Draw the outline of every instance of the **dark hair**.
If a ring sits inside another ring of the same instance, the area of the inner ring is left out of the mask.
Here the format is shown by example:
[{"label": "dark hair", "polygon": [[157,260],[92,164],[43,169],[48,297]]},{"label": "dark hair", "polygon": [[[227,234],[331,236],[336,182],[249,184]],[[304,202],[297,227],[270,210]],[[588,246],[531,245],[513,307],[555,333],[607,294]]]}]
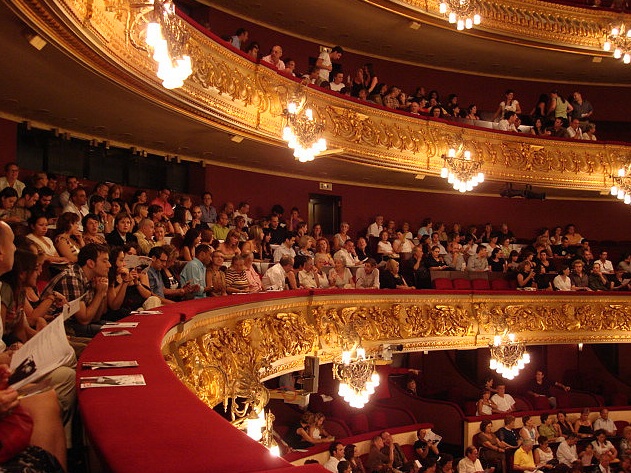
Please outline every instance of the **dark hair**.
[{"label": "dark hair", "polygon": [[207,253],[211,251],[211,249],[209,245],[205,244],[201,244],[196,247],[196,254],[199,254],[200,252]]},{"label": "dark hair", "polygon": [[139,197],[144,193],[147,194],[147,191],[143,189],[137,189],[134,193],[132,204],[135,203],[139,201]]},{"label": "dark hair", "polygon": [[485,420],[480,423],[480,431],[483,432],[485,431],[488,425],[492,424],[492,421],[488,420]]},{"label": "dark hair", "polygon": [[125,254],[124,248],[120,246],[110,247],[109,255],[109,259],[112,264],[108,272],[108,283],[111,287],[115,284],[116,278],[118,272],[118,268],[116,266],[116,260],[121,252],[122,253]]},{"label": "dark hair", "polygon": [[163,254],[168,254],[167,250],[162,246],[156,246],[152,248],[151,248],[148,254],[149,257],[155,257],[159,259],[162,255]]},{"label": "dark hair", "polygon": [[80,249],[78,256],[78,262],[79,266],[85,266],[90,259],[95,262],[98,258],[99,254],[108,254],[108,247],[105,245],[94,243],[89,243]]},{"label": "dark hair", "polygon": [[183,241],[183,246],[185,246],[191,248],[193,245],[195,241],[200,235],[201,231],[200,229],[196,227],[197,228],[192,228],[188,230],[184,236]]},{"label": "dark hair", "polygon": [[164,212],[164,210],[163,206],[156,204],[150,204],[148,208],[148,218],[152,220],[153,215],[160,212]]},{"label": "dark hair", "polygon": [[356,445],[352,444],[349,444],[345,446],[344,453],[344,457],[348,460],[349,460],[354,457],[354,454],[356,449]]},{"label": "dark hair", "polygon": [[32,186],[27,186],[23,189],[21,197],[29,196],[32,196],[36,194],[39,194],[39,190],[36,188]]},{"label": "dark hair", "polygon": [[58,217],[56,225],[57,227],[57,234],[60,234],[66,232],[70,229],[72,225],[79,222],[80,218],[78,214],[71,212],[64,212]]},{"label": "dark hair", "polygon": [[348,461],[343,460],[338,463],[337,468],[338,473],[345,473],[345,472],[348,468],[350,464]]},{"label": "dark hair", "polygon": [[181,225],[186,223],[186,215],[187,209],[183,206],[180,205],[175,208],[174,213],[174,214],[171,220],[176,223],[178,223]]},{"label": "dark hair", "polygon": [[87,226],[87,223],[90,219],[98,222],[100,221],[99,217],[95,214],[91,213],[88,213],[82,220],[82,224],[84,228]]},{"label": "dark hair", "polygon": [[541,423],[545,423],[547,420],[549,416],[549,414],[545,413],[540,415],[540,419]]},{"label": "dark hair", "polygon": [[0,191],[0,198],[9,198],[13,197],[17,198],[19,197],[17,192],[14,188],[10,187],[7,187]]},{"label": "dark hair", "polygon": [[336,46],[331,49],[332,54],[334,52],[336,52],[342,54],[345,52],[341,46]]},{"label": "dark hair", "polygon": [[48,187],[41,187],[39,190],[39,194],[40,198],[44,196],[49,197],[47,196],[52,196],[54,195],[54,191]]},{"label": "dark hair", "polygon": [[249,32],[244,28],[238,28],[235,33],[235,36],[239,36],[243,34]]},{"label": "dark hair", "polygon": [[328,450],[329,450],[330,455],[333,456],[336,450],[338,445],[343,445],[342,443],[338,441],[335,441],[331,443]]}]

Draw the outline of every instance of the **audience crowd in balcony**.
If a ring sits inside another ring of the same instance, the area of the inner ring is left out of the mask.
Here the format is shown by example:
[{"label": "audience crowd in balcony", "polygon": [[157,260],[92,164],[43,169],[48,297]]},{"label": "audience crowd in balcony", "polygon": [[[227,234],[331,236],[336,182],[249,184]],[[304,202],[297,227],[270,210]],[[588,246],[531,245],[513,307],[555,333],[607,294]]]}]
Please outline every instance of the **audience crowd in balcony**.
[{"label": "audience crowd in balcony", "polygon": [[[251,54],[255,47],[258,52],[258,43],[252,42],[247,47],[245,43],[249,36],[248,31],[240,27],[234,35],[225,37],[227,42],[250,55],[253,60],[260,60],[275,67],[282,74],[302,78],[305,83],[312,84],[355,99],[418,116],[464,121],[471,120],[473,124],[480,119],[479,110],[474,102],[465,107],[460,103],[458,94],[451,92],[443,102],[437,90],[426,91],[421,85],[413,93],[407,94],[399,86],[380,81],[372,63],[366,63],[353,72],[344,72],[338,62],[344,53],[342,46],[336,46],[330,49],[323,49],[315,62],[303,73],[296,71],[296,60],[288,58],[281,60],[283,51],[281,45],[274,45],[268,55],[259,58],[257,54]],[[596,141],[596,126],[593,120],[594,109],[591,103],[583,99],[581,91],[574,91],[566,98],[557,88],[552,88],[548,94],[542,94],[530,112],[523,110],[512,89],[506,90],[505,94],[492,118],[494,128],[503,131],[561,138]],[[520,129],[522,122],[531,126]],[[285,65],[289,62],[293,64],[289,70]]]}]

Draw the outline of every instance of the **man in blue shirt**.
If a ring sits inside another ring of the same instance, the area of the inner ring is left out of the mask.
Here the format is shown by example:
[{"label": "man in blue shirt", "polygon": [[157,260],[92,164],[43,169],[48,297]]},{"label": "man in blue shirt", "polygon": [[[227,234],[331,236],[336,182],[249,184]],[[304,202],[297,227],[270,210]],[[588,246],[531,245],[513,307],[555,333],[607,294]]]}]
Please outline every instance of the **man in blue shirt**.
[{"label": "man in blue shirt", "polygon": [[201,298],[206,297],[206,293],[209,289],[206,285],[206,266],[210,263],[211,259],[212,251],[208,245],[204,244],[201,244],[195,248],[195,256],[192,261],[188,262],[183,269],[180,276],[182,285],[186,285],[187,283],[193,286],[198,284],[199,290],[193,293],[194,298]]}]

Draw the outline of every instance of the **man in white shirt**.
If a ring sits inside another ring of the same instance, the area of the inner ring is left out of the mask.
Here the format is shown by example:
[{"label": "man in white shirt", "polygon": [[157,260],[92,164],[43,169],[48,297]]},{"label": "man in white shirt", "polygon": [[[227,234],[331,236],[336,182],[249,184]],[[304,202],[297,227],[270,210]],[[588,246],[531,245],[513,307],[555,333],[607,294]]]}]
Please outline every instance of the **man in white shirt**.
[{"label": "man in white shirt", "polygon": [[315,66],[318,70],[318,79],[316,84],[319,85],[323,82],[329,82],[329,75],[332,70],[332,61],[339,60],[343,53],[343,49],[339,46],[335,46],[330,52],[324,51],[320,54],[316,62]]},{"label": "man in white shirt", "polygon": [[262,284],[264,289],[267,290],[277,291],[285,289],[285,279],[289,280],[289,289],[296,289],[296,283],[295,274],[293,271],[294,258],[290,256],[283,256],[278,263],[270,267],[265,273],[262,279]]},{"label": "man in white shirt", "polygon": [[497,406],[496,411],[500,413],[507,413],[513,411],[515,408],[515,401],[513,397],[505,392],[506,386],[502,384],[497,384],[497,394],[493,395],[491,399]]},{"label": "man in white shirt", "polygon": [[567,438],[562,441],[557,450],[557,458],[561,464],[565,465],[571,468],[574,461],[578,460],[578,457],[576,448],[576,444],[578,440],[576,434],[570,433]]},{"label": "man in white shirt", "polygon": [[351,267],[356,266],[362,264],[358,257],[356,253],[355,248],[353,241],[349,239],[345,241],[344,246],[334,254],[334,258],[343,258],[347,267]]},{"label": "man in white shirt", "polygon": [[288,232],[285,237],[284,241],[274,252],[273,256],[273,260],[276,264],[280,261],[283,256],[288,256],[292,258],[296,256],[295,250],[292,248],[295,243],[295,234],[292,232]]},{"label": "man in white shirt", "polygon": [[615,424],[608,416],[608,409],[604,408],[600,410],[600,417],[595,420],[593,426],[594,431],[603,429],[608,437],[612,437],[616,436],[617,430]]},{"label": "man in white shirt", "polygon": [[342,90],[345,86],[344,81],[343,83],[344,77],[344,73],[342,72],[337,72],[334,77],[332,82],[331,80],[330,85],[330,89],[333,91],[338,92]]},{"label": "man in white shirt", "polygon": [[[485,471],[478,457],[478,449],[474,446],[468,446],[466,449],[464,458],[458,462],[458,473],[482,473]],[[488,469],[488,473],[493,473],[496,468],[492,467]]]},{"label": "man in white shirt", "polygon": [[576,118],[571,121],[570,125],[567,129],[570,138],[577,139],[583,139],[583,135],[582,131],[580,127],[579,120]]},{"label": "man in white shirt", "polygon": [[373,258],[370,258],[365,262],[364,267],[357,268],[356,279],[356,289],[380,289],[379,276],[379,270],[376,268],[377,264]]},{"label": "man in white shirt", "polygon": [[7,187],[11,187],[16,190],[18,196],[21,196],[23,191],[25,187],[24,183],[18,179],[19,172],[20,170],[18,166],[15,162],[11,162],[6,164],[4,169],[5,171],[5,176],[0,178],[0,191]]},{"label": "man in white shirt", "polygon": [[83,228],[81,222],[83,218],[89,213],[89,209],[87,205],[87,195],[85,189],[78,187],[70,192],[69,197],[70,195],[68,204],[64,207],[63,212],[69,212],[77,214],[79,217],[79,230],[83,232]]},{"label": "man in white shirt", "polygon": [[261,60],[273,65],[279,70],[284,70],[285,66],[284,62],[280,59],[283,53],[282,47],[280,45],[276,45],[272,47],[269,55],[263,57]]},{"label": "man in white shirt", "polygon": [[340,442],[333,442],[329,448],[330,457],[324,465],[323,464],[324,468],[333,473],[338,473],[337,465],[340,461],[344,459],[344,445]]},{"label": "man in white shirt", "polygon": [[383,225],[384,219],[383,215],[377,215],[375,218],[375,222],[369,225],[367,232],[367,238],[371,237],[379,238],[381,233],[383,230]]},{"label": "man in white shirt", "polygon": [[602,274],[613,274],[614,270],[613,265],[611,261],[607,259],[608,255],[607,251],[604,250],[600,252],[599,259]]},{"label": "man in white shirt", "polygon": [[498,129],[502,131],[509,131],[516,132],[518,131],[515,124],[517,117],[516,113],[513,111],[508,111],[504,113],[504,118],[500,121],[498,125]]},{"label": "man in white shirt", "polygon": [[240,50],[244,48],[245,44],[247,41],[249,36],[249,32],[244,28],[240,28],[236,31],[235,35],[230,38],[230,43],[235,47]]}]

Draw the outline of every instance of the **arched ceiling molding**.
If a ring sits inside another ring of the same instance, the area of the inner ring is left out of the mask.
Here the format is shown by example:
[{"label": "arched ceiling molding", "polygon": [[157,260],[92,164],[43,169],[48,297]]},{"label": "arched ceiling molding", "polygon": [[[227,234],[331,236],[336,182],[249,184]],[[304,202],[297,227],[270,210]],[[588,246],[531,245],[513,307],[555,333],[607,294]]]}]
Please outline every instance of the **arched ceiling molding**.
[{"label": "arched ceiling molding", "polygon": [[324,136],[337,154],[320,158],[340,160],[369,166],[383,170],[437,176],[443,164],[441,156],[448,148],[462,144],[472,151],[474,158],[481,160],[488,180],[524,183],[547,187],[600,191],[609,188],[609,174],[629,158],[629,146],[588,142],[577,143],[490,132],[477,128],[432,121],[368,106],[308,87],[281,75],[269,68],[252,62],[188,24],[191,35],[188,46],[193,63],[193,73],[182,88],[170,91],[163,88],[155,75],[156,65],[146,52],[133,46],[130,37],[139,32],[130,30],[136,12],[130,3],[119,0],[86,1],[80,0],[12,0],[13,7],[27,23],[87,67],[122,86],[166,108],[220,130],[284,147],[281,137],[284,124],[283,112],[289,100],[299,99],[314,110],[316,118],[325,124]]}]

